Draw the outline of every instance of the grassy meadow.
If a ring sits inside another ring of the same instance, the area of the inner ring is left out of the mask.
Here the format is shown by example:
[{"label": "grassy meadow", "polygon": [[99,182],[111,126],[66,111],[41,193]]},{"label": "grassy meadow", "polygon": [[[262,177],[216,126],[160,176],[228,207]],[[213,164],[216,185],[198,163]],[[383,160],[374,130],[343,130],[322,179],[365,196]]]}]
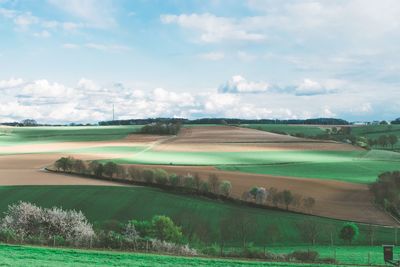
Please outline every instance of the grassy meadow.
[{"label": "grassy meadow", "polygon": [[[304,267],[317,266],[313,264],[286,263],[272,262],[250,261],[239,260],[219,259],[192,257],[193,258],[174,256],[149,254],[133,253],[111,252],[89,250],[67,249],[60,249],[40,247],[5,245],[0,245],[0,258],[1,266],[28,266],[32,267],[61,266],[87,267],[88,266],[127,266],[156,267],[167,266],[172,267],[197,266],[201,267],[210,266],[216,267],[229,266],[233,267],[252,266],[256,267],[261,266]],[[318,266],[325,267],[333,265],[318,264]]]}]

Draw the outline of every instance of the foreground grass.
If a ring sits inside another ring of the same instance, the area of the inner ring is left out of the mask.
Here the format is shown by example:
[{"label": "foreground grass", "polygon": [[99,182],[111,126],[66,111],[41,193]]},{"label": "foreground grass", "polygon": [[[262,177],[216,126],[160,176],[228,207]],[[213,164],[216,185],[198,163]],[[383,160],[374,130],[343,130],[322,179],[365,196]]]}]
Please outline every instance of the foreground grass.
[{"label": "foreground grass", "polygon": [[[284,247],[271,247],[267,250],[276,253],[289,253],[298,250],[303,250],[303,251],[308,249],[318,251],[321,258],[335,258],[339,263],[354,264],[384,265],[383,254],[383,250],[382,246],[336,246],[332,247],[328,246],[312,246],[308,247],[304,246],[286,246]],[[394,256],[396,260],[400,252],[400,247],[395,247]]]},{"label": "foreground grass", "polygon": [[[317,240],[317,244],[329,244],[331,231],[334,237],[335,244],[341,244],[337,234],[343,223],[342,221],[275,210],[270,210],[206,199],[199,197],[173,194],[159,189],[143,187],[113,187],[91,186],[8,186],[0,188],[0,214],[4,212],[9,204],[21,201],[28,201],[43,207],[59,206],[65,209],[72,209],[81,210],[95,226],[104,224],[113,220],[124,223],[132,219],[143,219],[148,220],[155,215],[166,215],[172,218],[178,224],[182,226],[185,233],[195,232],[202,241],[210,244],[219,242],[219,226],[222,219],[236,222],[242,218],[248,218],[253,223],[246,239],[258,246],[268,246],[272,244],[271,237],[266,231],[272,226],[277,226],[279,235],[274,245],[304,245],[306,242],[301,235],[301,231],[296,227],[300,221],[315,222],[321,227],[321,233]],[[376,244],[393,243],[395,230],[389,227],[374,226]],[[356,244],[368,244],[367,226],[359,224],[361,234]],[[236,230],[227,242],[227,246],[239,246],[243,243]]]},{"label": "foreground grass", "polygon": [[[149,266],[153,267],[164,266],[178,267],[182,266],[230,266],[234,267],[245,266],[317,266],[314,264],[306,264],[286,263],[233,260],[214,259],[204,258],[194,258],[149,254],[131,253],[92,251],[79,250],[75,249],[59,249],[39,247],[23,246],[0,245],[0,258],[1,266],[30,266],[34,267],[41,266],[73,266],[77,267],[90,266]],[[323,267],[332,265],[317,264]]]},{"label": "foreground grass", "polygon": [[142,125],[133,125],[131,126],[73,126],[75,127],[68,126],[46,127],[0,127],[0,146],[18,145],[23,144],[40,143],[63,142],[71,142],[98,141],[117,140],[125,137],[131,133],[138,132]]}]

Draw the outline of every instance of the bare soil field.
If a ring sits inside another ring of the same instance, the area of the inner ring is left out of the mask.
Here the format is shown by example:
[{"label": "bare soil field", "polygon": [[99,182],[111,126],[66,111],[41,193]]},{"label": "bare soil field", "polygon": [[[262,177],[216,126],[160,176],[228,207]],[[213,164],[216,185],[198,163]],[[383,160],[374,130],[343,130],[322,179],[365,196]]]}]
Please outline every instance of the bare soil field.
[{"label": "bare soil field", "polygon": [[323,141],[303,138],[299,138],[287,135],[282,135],[253,129],[228,126],[198,126],[200,127],[183,128],[177,137],[170,139],[154,148],[154,150],[163,151],[186,151],[195,152],[210,151],[229,152],[252,151],[271,151],[294,150],[320,150],[347,151],[360,150],[360,148],[351,145],[329,141]]},{"label": "bare soil field", "polygon": [[[217,174],[220,180],[229,180],[232,184],[232,194],[236,197],[240,198],[243,192],[254,186],[261,186],[267,188],[274,187],[280,190],[288,189],[295,193],[300,194],[305,197],[312,197],[316,199],[316,204],[313,209],[312,213],[316,215],[345,220],[384,225],[397,225],[393,219],[382,211],[378,210],[372,203],[372,197],[368,190],[367,185],[349,183],[337,181],[287,177],[233,172],[218,170],[210,166],[178,166],[156,165],[151,168],[160,168],[172,173],[183,175],[196,173],[204,180],[208,179],[209,174]],[[140,168],[147,168],[150,166],[144,165],[134,165]]]}]

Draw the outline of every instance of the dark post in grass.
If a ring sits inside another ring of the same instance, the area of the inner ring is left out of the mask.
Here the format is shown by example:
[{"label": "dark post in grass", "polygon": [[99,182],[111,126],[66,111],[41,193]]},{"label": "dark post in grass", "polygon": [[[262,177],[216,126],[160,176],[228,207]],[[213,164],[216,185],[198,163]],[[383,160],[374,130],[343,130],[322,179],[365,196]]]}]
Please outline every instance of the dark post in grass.
[{"label": "dark post in grass", "polygon": [[385,263],[387,263],[394,266],[400,266],[400,260],[394,260],[393,256],[394,246],[395,245],[383,245],[383,254]]}]

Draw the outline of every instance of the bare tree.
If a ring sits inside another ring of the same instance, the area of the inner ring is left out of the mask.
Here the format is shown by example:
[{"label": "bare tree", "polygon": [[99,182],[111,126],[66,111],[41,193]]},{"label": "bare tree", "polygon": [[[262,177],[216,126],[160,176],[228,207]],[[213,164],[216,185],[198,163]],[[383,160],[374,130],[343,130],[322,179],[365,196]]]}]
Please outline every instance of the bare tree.
[{"label": "bare tree", "polygon": [[303,199],[303,204],[306,210],[312,213],[312,210],[315,205],[315,201],[316,202],[314,198],[310,197]]},{"label": "bare tree", "polygon": [[232,226],[234,225],[232,223],[234,219],[234,216],[231,215],[231,216],[222,217],[219,222],[219,235],[220,253],[221,257],[223,254],[224,248],[227,242],[232,238],[234,231]]},{"label": "bare tree", "polygon": [[309,242],[313,245],[315,245],[320,232],[320,228],[318,224],[313,220],[309,219],[306,219],[297,224],[297,226],[298,230],[302,237],[304,241]]},{"label": "bare tree", "polygon": [[247,242],[250,235],[257,229],[257,225],[256,222],[251,219],[248,215],[248,214],[241,210],[236,212],[233,221],[231,222],[235,233],[237,234],[238,238],[240,238],[242,242],[243,248],[246,247]]},{"label": "bare tree", "polygon": [[289,208],[289,206],[293,201],[293,196],[291,192],[292,191],[286,190],[285,189],[282,193],[282,197],[283,201],[286,206],[286,210],[290,209]]},{"label": "bare tree", "polygon": [[77,173],[81,174],[85,172],[87,168],[85,163],[83,163],[85,162],[79,159],[78,159],[73,162],[73,164],[72,169]]},{"label": "bare tree", "polygon": [[215,174],[210,174],[208,178],[208,182],[210,186],[211,192],[215,194],[218,194],[219,184],[220,184],[218,176]]},{"label": "bare tree", "polygon": [[366,232],[366,236],[367,238],[370,242],[370,246],[374,246],[374,243],[376,230],[374,226],[370,224],[370,225],[367,226]]},{"label": "bare tree", "polygon": [[200,177],[198,173],[195,173],[193,177],[194,181],[195,189],[198,191],[200,191],[201,183],[202,182]]},{"label": "bare tree", "polygon": [[294,208],[299,209],[301,207],[303,198],[302,195],[295,193],[294,195],[293,193],[293,198],[292,205]]},{"label": "bare tree", "polygon": [[278,240],[282,238],[281,230],[277,224],[268,224],[265,230],[266,239],[270,245],[274,245]]}]

